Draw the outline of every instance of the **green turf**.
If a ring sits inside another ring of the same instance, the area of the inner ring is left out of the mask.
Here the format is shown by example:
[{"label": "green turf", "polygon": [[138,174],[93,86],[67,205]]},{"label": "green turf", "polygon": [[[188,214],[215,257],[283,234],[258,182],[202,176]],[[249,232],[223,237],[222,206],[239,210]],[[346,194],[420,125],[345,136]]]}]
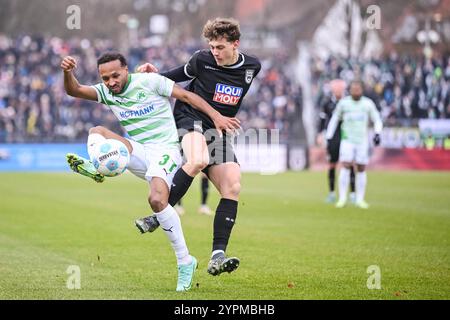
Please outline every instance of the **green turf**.
[{"label": "green turf", "polygon": [[[196,214],[199,198],[199,181],[195,181],[185,200],[186,215],[182,217],[185,235],[191,252],[200,260],[192,291],[185,293],[176,293],[176,261],[168,242],[161,229],[152,234],[140,235],[132,224],[135,218],[149,213],[146,184],[130,175],[110,179],[103,184],[97,184],[77,174],[0,173],[0,299],[450,299],[450,173],[394,172],[369,172],[367,198],[372,207],[367,211],[350,207],[338,210],[325,203],[326,187],[325,173],[303,172],[268,176],[253,174],[243,174],[243,185],[238,218],[227,253],[241,257],[241,265],[235,273],[212,277],[206,272],[211,246],[213,218]],[[66,272],[69,265],[79,265],[81,272],[81,289],[70,290],[65,286],[69,276]],[[368,277],[367,268],[375,264],[381,268],[381,290],[369,290],[366,285]],[[220,197],[214,189],[208,203],[214,207]]]}]

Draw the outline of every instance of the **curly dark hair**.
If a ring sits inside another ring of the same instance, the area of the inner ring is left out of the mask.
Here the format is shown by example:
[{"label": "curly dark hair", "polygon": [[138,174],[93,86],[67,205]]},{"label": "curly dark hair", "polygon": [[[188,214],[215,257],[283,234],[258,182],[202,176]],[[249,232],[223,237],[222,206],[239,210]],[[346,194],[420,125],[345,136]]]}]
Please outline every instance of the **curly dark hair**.
[{"label": "curly dark hair", "polygon": [[203,35],[206,39],[210,40],[216,40],[223,37],[227,39],[227,41],[232,42],[239,40],[241,35],[240,30],[239,22],[232,18],[222,18],[218,17],[213,20],[208,20],[203,29]]},{"label": "curly dark hair", "polygon": [[97,61],[97,67],[102,64],[113,61],[118,60],[120,61],[122,67],[127,66],[127,62],[124,56],[121,54],[117,52],[106,52],[99,57]]}]

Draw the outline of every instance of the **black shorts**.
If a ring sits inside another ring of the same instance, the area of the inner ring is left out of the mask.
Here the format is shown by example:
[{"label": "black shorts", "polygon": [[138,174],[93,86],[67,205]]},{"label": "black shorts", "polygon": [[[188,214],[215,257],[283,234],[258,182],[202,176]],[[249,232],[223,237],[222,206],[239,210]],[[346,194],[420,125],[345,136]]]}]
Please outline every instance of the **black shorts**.
[{"label": "black shorts", "polygon": [[331,163],[336,163],[339,161],[340,141],[340,137],[333,137],[333,138],[329,140],[327,145],[328,161]]},{"label": "black shorts", "polygon": [[182,116],[178,114],[175,118],[176,124],[178,131],[180,142],[186,133],[194,131],[202,133],[205,137],[207,143],[209,154],[209,163],[207,167],[201,171],[208,175],[208,170],[212,165],[216,165],[228,162],[234,162],[239,164],[235,154],[232,141],[233,137],[224,133],[222,137],[220,137],[216,129],[201,121],[188,116]]}]

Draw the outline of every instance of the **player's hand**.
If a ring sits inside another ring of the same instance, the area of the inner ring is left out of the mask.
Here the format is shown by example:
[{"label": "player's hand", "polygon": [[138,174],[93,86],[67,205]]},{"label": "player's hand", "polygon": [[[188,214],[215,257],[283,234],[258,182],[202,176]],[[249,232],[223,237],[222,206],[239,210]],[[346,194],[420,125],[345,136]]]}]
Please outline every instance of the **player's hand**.
[{"label": "player's hand", "polygon": [[136,68],[136,71],[140,73],[157,73],[159,70],[153,65],[149,63],[144,63],[146,64],[141,65]]},{"label": "player's hand", "polygon": [[227,133],[232,134],[241,129],[240,123],[239,119],[235,118],[231,118],[220,115],[219,115],[213,119],[214,124],[221,137],[222,135],[222,131],[226,131]]},{"label": "player's hand", "polygon": [[77,63],[75,59],[69,55],[62,60],[61,65],[60,65],[64,72],[70,72],[77,67]]},{"label": "player's hand", "polygon": [[380,144],[381,140],[380,136],[379,134],[375,134],[373,138],[374,145],[377,146]]}]

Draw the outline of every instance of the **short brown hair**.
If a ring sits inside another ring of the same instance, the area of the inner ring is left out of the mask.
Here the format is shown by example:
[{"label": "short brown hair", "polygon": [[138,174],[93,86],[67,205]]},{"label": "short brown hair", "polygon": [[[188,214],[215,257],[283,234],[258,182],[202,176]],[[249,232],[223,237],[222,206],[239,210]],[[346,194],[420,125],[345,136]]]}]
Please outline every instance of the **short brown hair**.
[{"label": "short brown hair", "polygon": [[203,29],[203,35],[206,39],[210,40],[216,40],[223,37],[227,39],[227,41],[232,42],[239,40],[241,35],[240,30],[239,22],[232,18],[216,18],[213,20],[208,20]]}]

